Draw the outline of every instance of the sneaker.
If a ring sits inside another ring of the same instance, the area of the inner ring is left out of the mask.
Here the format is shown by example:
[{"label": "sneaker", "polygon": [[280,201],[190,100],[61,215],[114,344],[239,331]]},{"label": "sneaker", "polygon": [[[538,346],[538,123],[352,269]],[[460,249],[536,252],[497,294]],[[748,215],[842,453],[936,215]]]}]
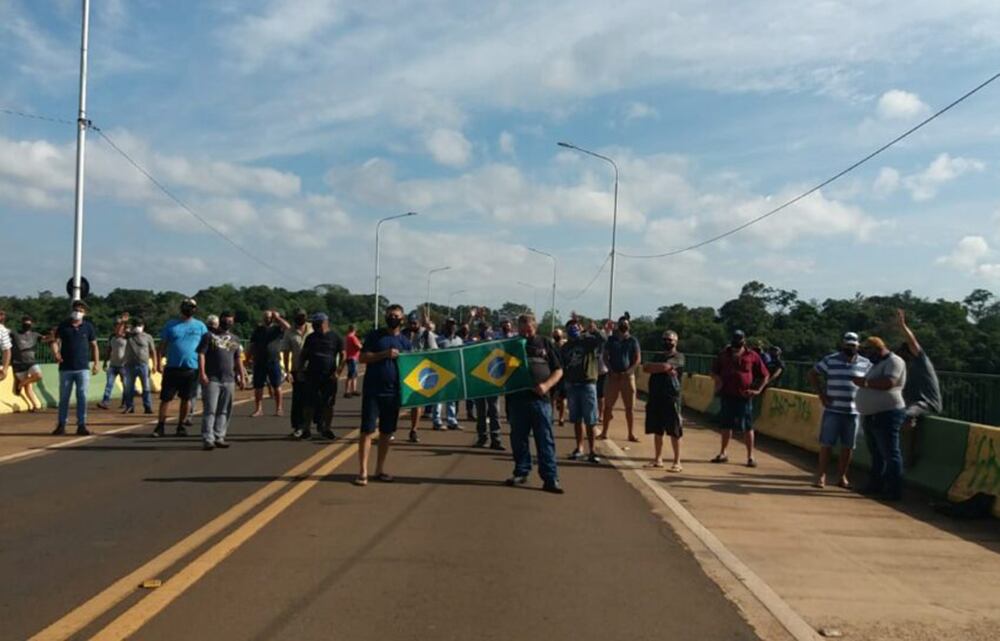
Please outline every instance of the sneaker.
[{"label": "sneaker", "polygon": [[594,464],[598,464],[602,461],[601,460],[596,454],[591,453],[587,458],[587,462]]},{"label": "sneaker", "polygon": [[122,415],[123,414],[134,414],[135,412],[134,408],[126,407],[121,410]]},{"label": "sneaker", "polygon": [[482,448],[487,446],[488,442],[488,438],[485,436],[479,436],[473,445],[473,447],[478,448]]},{"label": "sneaker", "polygon": [[312,439],[312,432],[308,430],[303,430],[300,439],[303,440],[308,440]]},{"label": "sneaker", "polygon": [[203,442],[202,449],[204,451],[210,451],[215,449],[215,445],[213,443],[209,442],[205,441],[207,442]]},{"label": "sneaker", "polygon": [[55,436],[60,436],[65,434],[65,425],[57,425],[55,429],[50,433]]},{"label": "sneaker", "polygon": [[408,441],[411,443],[419,443],[420,441],[417,433],[414,429],[409,432]]},{"label": "sneaker", "polygon": [[144,414],[150,415],[153,414],[153,409],[150,407],[146,408],[144,408]]},{"label": "sneaker", "polygon": [[188,432],[183,424],[182,425],[178,425],[175,434],[178,437],[184,437],[188,436]]},{"label": "sneaker", "polygon": [[193,425],[192,419],[189,417],[183,421],[183,427],[192,427]]},{"label": "sneaker", "polygon": [[583,456],[583,452],[579,449],[574,449],[568,458],[573,461],[580,460]]},{"label": "sneaker", "polygon": [[162,424],[158,424],[154,429],[151,436],[155,438],[159,437],[163,437],[165,433],[165,426]]},{"label": "sneaker", "polygon": [[301,440],[303,436],[303,431],[300,429],[296,429],[291,433],[290,438],[294,440]]},{"label": "sneaker", "polygon": [[335,440],[337,437],[335,433],[330,429],[324,429],[320,431],[320,435],[327,440]]},{"label": "sneaker", "polygon": [[564,494],[565,490],[561,486],[558,481],[550,481],[544,483],[543,487],[543,491],[555,494]]},{"label": "sneaker", "polygon": [[110,407],[106,401],[102,401],[98,403],[97,403],[96,407],[103,410],[107,410],[111,408]]},{"label": "sneaker", "polygon": [[227,441],[219,439],[221,440],[215,440],[215,447],[218,448],[222,449],[226,449],[230,447],[230,445]]},{"label": "sneaker", "polygon": [[528,480],[528,476],[520,476],[516,475],[507,479],[505,482],[506,485],[512,487],[526,484]]},{"label": "sneaker", "polygon": [[87,436],[92,434],[86,426],[78,426],[76,430],[76,436]]},{"label": "sneaker", "polygon": [[442,431],[446,428],[441,424],[436,424],[431,427],[435,431]]},{"label": "sneaker", "polygon": [[505,451],[504,445],[498,440],[493,440],[490,445],[490,450],[501,451]]},{"label": "sneaker", "polygon": [[759,467],[755,459],[753,458],[749,458],[746,464],[746,467],[753,468]]},{"label": "sneaker", "polygon": [[456,423],[456,424],[447,426],[447,429],[451,431],[463,431],[463,429],[460,425]]}]

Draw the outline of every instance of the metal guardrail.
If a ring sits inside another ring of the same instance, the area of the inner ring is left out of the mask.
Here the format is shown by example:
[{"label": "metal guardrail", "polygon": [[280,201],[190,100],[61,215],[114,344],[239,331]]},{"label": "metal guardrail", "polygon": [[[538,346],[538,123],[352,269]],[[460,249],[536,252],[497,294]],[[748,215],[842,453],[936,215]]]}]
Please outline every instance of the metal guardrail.
[{"label": "metal guardrail", "polygon": [[[989,425],[1000,425],[1000,375],[944,371],[937,371],[942,395],[943,407],[942,417]],[[785,360],[786,369],[780,378],[772,387],[810,393],[813,391],[806,376],[815,363]],[[686,372],[694,374],[709,374],[714,355],[685,353],[686,363]],[[644,356],[662,353],[660,352],[644,352]]]}]

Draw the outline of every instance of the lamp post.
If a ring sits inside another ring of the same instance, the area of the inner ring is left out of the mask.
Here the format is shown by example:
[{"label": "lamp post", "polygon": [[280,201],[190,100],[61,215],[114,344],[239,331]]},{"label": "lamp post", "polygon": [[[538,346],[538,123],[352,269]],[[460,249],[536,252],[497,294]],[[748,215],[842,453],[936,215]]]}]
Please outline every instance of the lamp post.
[{"label": "lamp post", "polygon": [[376,227],[375,242],[375,271],[374,294],[374,322],[373,329],[377,329],[379,325],[379,301],[380,279],[380,228],[383,223],[392,220],[412,216],[416,216],[417,212],[409,212],[392,216],[380,219],[377,223]]},{"label": "lamp post", "polygon": [[86,130],[90,124],[86,117],[87,82],[89,31],[89,18],[90,0],[82,0],[82,19],[79,88],[79,96],[77,128],[76,172],[75,197],[73,266],[71,290],[71,302],[81,297],[84,210],[84,177]]},{"label": "lamp post", "polygon": [[613,159],[598,153],[582,148],[570,143],[564,142],[557,142],[558,146],[578,151],[605,161],[611,164],[614,170],[614,186],[613,209],[611,255],[609,287],[608,302],[608,318],[613,319],[616,254],[617,207],[618,198],[619,176],[619,168]]},{"label": "lamp post", "polygon": [[555,329],[556,298],[557,258],[552,254],[529,247],[529,251],[551,258],[553,262],[553,278],[552,287],[551,310],[551,332]]},{"label": "lamp post", "polygon": [[466,293],[467,290],[463,289],[461,290],[457,290],[448,294],[448,312],[449,318],[452,314],[452,301],[454,296],[461,294]]},{"label": "lamp post", "polygon": [[533,289],[533,304],[532,311],[537,313],[538,303],[538,287],[532,284],[528,283],[524,281],[518,281],[518,284]]},{"label": "lamp post", "polygon": [[427,298],[425,304],[425,318],[430,320],[429,304],[431,289],[431,276],[435,273],[442,272],[450,269],[450,266],[442,266],[444,267],[435,268],[428,271],[427,284]]}]

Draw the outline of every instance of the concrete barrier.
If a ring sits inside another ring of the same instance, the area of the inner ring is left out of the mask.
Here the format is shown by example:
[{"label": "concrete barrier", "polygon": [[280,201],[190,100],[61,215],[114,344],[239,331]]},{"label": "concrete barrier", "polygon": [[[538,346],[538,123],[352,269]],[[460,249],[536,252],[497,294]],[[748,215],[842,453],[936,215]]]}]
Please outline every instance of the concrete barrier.
[{"label": "concrete barrier", "polygon": [[960,472],[948,490],[948,498],[954,501],[963,501],[978,493],[984,493],[999,497],[994,504],[994,515],[1000,517],[1000,428],[975,424],[970,424],[968,428],[964,461]]},{"label": "concrete barrier", "polygon": [[714,381],[710,376],[697,374],[685,375],[682,381],[682,401],[685,406],[705,414],[714,415],[718,413],[718,403],[714,390]]},{"label": "concrete barrier", "polygon": [[818,438],[821,419],[824,408],[819,398],[815,395],[792,391],[768,388],[760,398],[760,415],[755,424],[755,429],[759,432],[790,443],[812,452],[819,452]]},{"label": "concrete barrier", "polygon": [[[54,408],[58,406],[59,388],[59,377],[58,364],[44,364],[40,366],[42,370],[42,380],[35,385],[35,393],[39,400],[45,407]],[[0,414],[5,414],[25,412],[30,409],[27,400],[20,396],[15,396],[13,392],[13,373],[0,383]],[[88,402],[95,403],[101,401],[106,383],[106,375],[105,371],[99,371],[97,375],[91,375],[87,395]],[[154,372],[151,376],[151,391],[157,393],[160,389],[161,375]],[[112,395],[113,400],[121,398],[122,388],[120,379],[115,384]],[[75,407],[75,394],[70,403],[71,407]],[[141,382],[137,381],[137,387],[141,391]]]}]

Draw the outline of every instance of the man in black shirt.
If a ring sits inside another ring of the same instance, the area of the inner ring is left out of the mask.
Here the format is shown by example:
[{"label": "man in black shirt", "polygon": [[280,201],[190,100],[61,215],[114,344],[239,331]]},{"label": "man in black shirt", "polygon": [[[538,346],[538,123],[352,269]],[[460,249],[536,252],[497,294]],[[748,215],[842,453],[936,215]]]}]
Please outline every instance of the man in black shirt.
[{"label": "man in black shirt", "polygon": [[332,439],[337,438],[331,428],[334,404],[336,400],[338,378],[346,363],[345,347],[344,342],[338,333],[330,329],[328,316],[324,313],[317,313],[311,318],[313,331],[305,340],[301,354],[302,367],[305,373],[307,406],[305,414],[305,428],[296,430],[293,434],[294,438],[305,439],[310,438],[309,419],[311,414],[313,423],[317,425],[323,438]]},{"label": "man in black shirt", "polygon": [[240,338],[231,332],[234,320],[233,313],[223,312],[220,319],[209,315],[207,322],[210,332],[203,336],[197,350],[199,355],[200,380],[203,388],[203,405],[202,426],[203,448],[207,450],[230,447],[226,438],[237,383],[242,390],[247,376],[242,362],[242,349]]},{"label": "man in black shirt", "polygon": [[656,357],[650,362],[643,365],[643,370],[650,375],[648,386],[648,400],[646,406],[645,433],[654,435],[655,455],[650,467],[663,468],[662,454],[664,435],[670,436],[673,453],[673,461],[670,472],[682,472],[680,442],[683,435],[681,409],[681,377],[685,364],[685,356],[677,350],[678,334],[670,329],[663,333],[663,354]]},{"label": "man in black shirt", "polygon": [[84,302],[78,300],[73,302],[70,318],[60,323],[56,330],[52,350],[59,365],[60,387],[58,422],[53,434],[64,435],[68,414],[70,398],[75,387],[77,426],[77,435],[84,436],[91,434],[86,426],[87,408],[87,393],[91,375],[96,375],[99,361],[99,356],[96,333],[92,324],[84,318],[88,308]]},{"label": "man in black shirt", "polygon": [[514,473],[505,483],[510,486],[522,485],[526,483],[531,470],[531,459],[529,436],[534,435],[539,471],[545,491],[560,494],[564,491],[559,483],[552,423],[552,407],[549,392],[563,376],[562,363],[557,349],[552,340],[537,334],[537,323],[533,314],[523,314],[518,318],[519,330],[526,343],[527,364],[535,383],[533,388],[507,395],[510,415],[511,431],[510,438],[514,461]]},{"label": "man in black shirt", "polygon": [[275,310],[264,311],[262,322],[256,327],[251,335],[249,348],[253,367],[253,378],[255,409],[250,417],[258,417],[262,415],[263,388],[268,385],[275,400],[275,416],[282,415],[282,375],[279,360],[280,340],[291,325]]}]

